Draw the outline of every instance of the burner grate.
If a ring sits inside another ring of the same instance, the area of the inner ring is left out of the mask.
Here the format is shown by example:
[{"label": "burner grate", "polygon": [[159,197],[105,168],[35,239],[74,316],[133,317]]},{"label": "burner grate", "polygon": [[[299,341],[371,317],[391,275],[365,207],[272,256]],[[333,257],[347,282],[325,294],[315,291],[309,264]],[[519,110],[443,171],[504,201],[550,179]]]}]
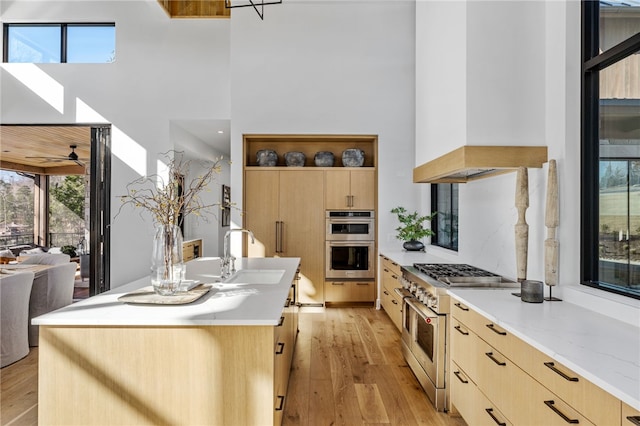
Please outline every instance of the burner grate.
[{"label": "burner grate", "polygon": [[455,264],[433,263],[428,264],[424,263],[414,263],[413,266],[421,272],[433,278],[438,279],[444,277],[499,277],[499,275],[490,272],[467,264]]}]

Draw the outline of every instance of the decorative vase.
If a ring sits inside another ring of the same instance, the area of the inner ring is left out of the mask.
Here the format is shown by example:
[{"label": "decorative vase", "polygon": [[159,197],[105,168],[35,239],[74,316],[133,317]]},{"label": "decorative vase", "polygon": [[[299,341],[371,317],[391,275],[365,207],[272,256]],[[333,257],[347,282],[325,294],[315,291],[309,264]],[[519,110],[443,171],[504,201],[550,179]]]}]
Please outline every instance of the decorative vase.
[{"label": "decorative vase", "polygon": [[259,166],[267,166],[271,167],[276,166],[278,160],[278,156],[275,150],[268,149],[265,149],[257,151],[257,162]]},{"label": "decorative vase", "polygon": [[303,167],[305,163],[306,159],[306,157],[304,153],[300,152],[294,152],[289,152],[285,153],[284,158],[285,156],[285,164],[290,167],[292,166],[295,167]]},{"label": "decorative vase", "polygon": [[425,245],[421,242],[416,240],[410,240],[412,241],[407,241],[403,243],[403,248],[408,251],[420,251],[424,250]]},{"label": "decorative vase", "polygon": [[182,245],[183,239],[180,229],[177,225],[160,225],[156,232],[153,242],[152,262],[151,271],[151,281],[154,291],[160,295],[172,295],[178,290],[182,279],[182,273],[184,269]]},{"label": "decorative vase", "polygon": [[342,156],[342,162],[344,167],[361,167],[364,163],[364,158],[365,154],[363,150],[356,148],[351,148],[343,151]]},{"label": "decorative vase", "polygon": [[315,165],[318,167],[333,167],[335,159],[334,154],[328,151],[320,151],[315,154],[314,159]]}]

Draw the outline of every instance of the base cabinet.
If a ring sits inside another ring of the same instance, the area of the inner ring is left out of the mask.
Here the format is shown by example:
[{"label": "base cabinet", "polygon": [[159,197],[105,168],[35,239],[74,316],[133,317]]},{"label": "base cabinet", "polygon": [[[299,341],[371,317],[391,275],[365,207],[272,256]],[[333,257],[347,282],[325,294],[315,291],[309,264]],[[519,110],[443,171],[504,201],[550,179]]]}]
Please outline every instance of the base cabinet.
[{"label": "base cabinet", "polygon": [[451,391],[451,403],[469,424],[481,424],[475,417],[479,411],[475,405],[478,391],[486,398],[487,408],[494,408],[493,414],[501,413],[500,422],[516,425],[564,425],[568,423],[577,423],[585,425],[607,425],[620,424],[621,414],[621,401],[518,338],[453,297],[450,306],[452,317],[450,333],[451,363],[450,375]]},{"label": "base cabinet", "polygon": [[381,273],[379,274],[381,283],[381,293],[380,302],[382,307],[401,333],[402,330],[402,298],[393,290],[400,286],[399,279],[401,275],[400,265],[383,255],[380,255],[381,263]]}]

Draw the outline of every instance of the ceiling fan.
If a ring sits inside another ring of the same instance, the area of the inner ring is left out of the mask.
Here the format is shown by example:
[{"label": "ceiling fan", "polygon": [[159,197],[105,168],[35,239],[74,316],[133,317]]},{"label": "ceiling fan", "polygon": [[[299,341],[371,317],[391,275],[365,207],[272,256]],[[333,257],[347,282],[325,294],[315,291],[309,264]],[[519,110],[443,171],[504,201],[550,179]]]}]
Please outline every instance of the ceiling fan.
[{"label": "ceiling fan", "polygon": [[72,144],[70,147],[72,151],[65,157],[61,156],[62,157],[51,157],[35,156],[25,157],[28,158],[37,159],[41,159],[47,161],[53,162],[72,161],[79,165],[83,167],[85,166],[84,161],[87,159],[80,159],[75,151],[78,145]]}]

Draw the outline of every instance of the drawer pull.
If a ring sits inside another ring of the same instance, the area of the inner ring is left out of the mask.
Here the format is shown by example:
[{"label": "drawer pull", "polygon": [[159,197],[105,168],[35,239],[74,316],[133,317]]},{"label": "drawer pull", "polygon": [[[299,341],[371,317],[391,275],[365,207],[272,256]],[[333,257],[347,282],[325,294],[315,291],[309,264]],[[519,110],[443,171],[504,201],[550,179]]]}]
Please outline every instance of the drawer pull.
[{"label": "drawer pull", "polygon": [[357,286],[369,286],[369,283],[362,283],[358,282],[360,283],[356,283]]},{"label": "drawer pull", "polygon": [[463,379],[461,376],[461,375],[460,371],[455,371],[454,374],[463,384],[467,384],[468,382],[468,380]]},{"label": "drawer pull", "polygon": [[331,284],[334,286],[342,286],[345,284],[342,282],[335,282]]},{"label": "drawer pull", "polygon": [[291,304],[291,298],[287,298],[285,302],[285,303],[284,307],[286,308],[290,306]]},{"label": "drawer pull", "polygon": [[277,325],[277,327],[281,327],[283,324],[285,320],[285,317],[283,316],[281,316],[279,321]]},{"label": "drawer pull", "polygon": [[460,333],[463,335],[469,335],[469,332],[463,331],[460,326],[454,326],[454,330],[455,329]]},{"label": "drawer pull", "polygon": [[627,416],[626,418],[628,421],[636,426],[640,426],[640,416]]},{"label": "drawer pull", "polygon": [[397,305],[399,303],[394,299],[391,300],[392,303]]},{"label": "drawer pull", "polygon": [[389,295],[388,291],[384,290],[383,293],[388,296],[389,296]]},{"label": "drawer pull", "polygon": [[488,408],[484,410],[487,412],[497,425],[502,426],[506,426],[506,423],[502,422],[501,423],[493,413],[493,409],[492,408]]},{"label": "drawer pull", "polygon": [[284,401],[285,397],[282,395],[278,395],[277,398],[279,399],[279,403],[277,407],[275,409],[276,411],[280,411],[283,410],[284,405]]},{"label": "drawer pull", "polygon": [[503,331],[498,330],[496,329],[494,324],[488,324],[485,326],[497,334],[502,335],[506,335],[507,333]]},{"label": "drawer pull", "polygon": [[579,424],[579,420],[577,419],[572,419],[568,417],[563,413],[555,407],[554,402],[553,400],[548,400],[543,402],[553,411],[564,420],[568,423],[573,424]]},{"label": "drawer pull", "polygon": [[492,352],[489,352],[484,354],[489,357],[493,362],[500,366],[505,366],[506,364],[507,363],[498,360],[494,357]]},{"label": "drawer pull", "polygon": [[284,352],[284,348],[285,344],[284,342],[280,342],[276,345],[279,347],[277,351],[275,353],[278,355],[282,354]]},{"label": "drawer pull", "polygon": [[392,279],[397,280],[398,279],[397,275],[392,275],[392,277],[391,275]]},{"label": "drawer pull", "polygon": [[453,305],[464,311],[469,311],[469,308],[465,307],[459,303],[456,303]]},{"label": "drawer pull", "polygon": [[580,380],[576,377],[573,377],[569,376],[563,372],[556,368],[554,362],[545,362],[544,365],[562,377],[568,381],[577,382]]}]

